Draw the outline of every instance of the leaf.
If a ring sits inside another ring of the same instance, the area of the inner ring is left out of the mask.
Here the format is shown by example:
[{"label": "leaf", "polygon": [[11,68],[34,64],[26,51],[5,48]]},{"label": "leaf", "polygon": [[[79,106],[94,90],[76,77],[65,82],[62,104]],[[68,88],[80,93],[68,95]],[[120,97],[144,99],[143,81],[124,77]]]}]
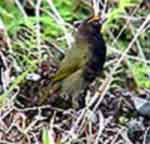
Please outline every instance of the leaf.
[{"label": "leaf", "polygon": [[42,133],[42,143],[45,144],[51,144],[49,140],[48,134],[48,130],[45,128],[43,128]]}]

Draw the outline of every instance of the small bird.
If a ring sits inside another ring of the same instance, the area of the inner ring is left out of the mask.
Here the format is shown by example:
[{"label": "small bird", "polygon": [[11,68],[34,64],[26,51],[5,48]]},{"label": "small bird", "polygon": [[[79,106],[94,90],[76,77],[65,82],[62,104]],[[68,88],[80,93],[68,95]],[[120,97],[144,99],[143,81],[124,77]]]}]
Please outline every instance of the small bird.
[{"label": "small bird", "polygon": [[50,85],[50,91],[54,91],[59,89],[60,93],[60,95],[65,95],[72,99],[72,103],[75,108],[79,106],[78,101],[78,99],[80,95],[80,93],[85,91],[93,80],[99,75],[103,68],[104,62],[105,62],[106,52],[106,47],[105,42],[100,32],[103,21],[99,16],[92,16],[88,18],[77,24],[77,30],[75,33],[75,40],[73,45],[72,48],[67,51],[65,56],[61,63],[60,64],[58,71],[56,73],[52,78],[52,88]]}]

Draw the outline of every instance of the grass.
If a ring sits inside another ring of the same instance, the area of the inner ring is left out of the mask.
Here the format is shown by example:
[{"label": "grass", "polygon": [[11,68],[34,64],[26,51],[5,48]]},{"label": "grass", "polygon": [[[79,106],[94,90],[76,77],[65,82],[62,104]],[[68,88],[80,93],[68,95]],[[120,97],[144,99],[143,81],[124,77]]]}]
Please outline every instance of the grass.
[{"label": "grass", "polygon": [[[8,4],[4,1],[0,1],[0,19],[3,23],[7,34],[7,37],[10,41],[10,45],[7,47],[5,52],[6,62],[9,61],[9,65],[11,65],[11,73],[7,76],[10,80],[6,91],[3,92],[0,97],[0,102],[2,106],[4,105],[3,101],[11,95],[14,89],[22,83],[25,79],[26,75],[37,70],[37,65],[41,63],[44,60],[48,58],[47,49],[44,47],[47,46],[49,50],[51,47],[45,44],[46,40],[52,41],[61,49],[67,49],[70,41],[70,37],[66,35],[69,32],[73,32],[71,27],[74,20],[80,20],[87,17],[88,9],[81,0],[82,5],[78,8],[77,12],[74,12],[73,4],[76,9],[76,4],[74,0],[67,1],[65,0],[54,0],[53,3],[56,8],[60,18],[54,12],[51,6],[46,1],[42,1],[42,13],[39,18],[39,21],[37,22],[38,17],[34,16],[24,18],[19,8],[13,3]],[[142,9],[139,4],[142,1],[130,0],[125,0],[124,1],[120,1],[111,4],[111,7],[108,2],[108,7],[105,13],[107,20],[103,26],[102,32],[105,38],[106,42],[109,47],[113,47],[113,49],[108,49],[108,56],[112,55],[113,53],[117,54],[121,57],[118,58],[116,63],[113,63],[113,67],[109,67],[109,71],[106,72],[110,74],[113,69],[115,74],[120,67],[124,69],[131,72],[133,78],[137,84],[139,89],[150,89],[150,59],[147,57],[150,53],[147,49],[148,49],[149,43],[145,38],[148,34],[147,25],[140,31],[138,36],[130,48],[129,45],[135,37],[138,32],[138,30],[148,15],[147,9],[143,10]],[[121,74],[116,74],[115,77],[112,73],[111,79],[113,83],[109,85],[105,90],[104,88],[104,94],[115,85],[115,88],[120,87],[126,77]],[[53,143],[49,137],[47,129],[43,129],[42,134],[42,138],[43,144],[49,144]],[[40,26],[40,29],[37,34],[36,26]],[[40,45],[37,41],[39,35]],[[129,50],[126,53],[126,51],[129,46]],[[144,20],[140,18],[144,16]],[[7,66],[6,70],[10,68]],[[116,67],[117,63],[119,65]]]}]

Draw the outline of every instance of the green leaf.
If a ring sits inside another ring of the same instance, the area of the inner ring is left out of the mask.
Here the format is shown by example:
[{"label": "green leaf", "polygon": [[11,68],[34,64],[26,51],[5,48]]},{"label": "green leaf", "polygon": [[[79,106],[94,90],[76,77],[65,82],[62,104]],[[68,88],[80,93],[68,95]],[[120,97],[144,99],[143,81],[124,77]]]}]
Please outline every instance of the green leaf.
[{"label": "green leaf", "polygon": [[43,128],[42,131],[42,144],[51,144],[51,143],[48,136],[48,130],[45,128]]}]

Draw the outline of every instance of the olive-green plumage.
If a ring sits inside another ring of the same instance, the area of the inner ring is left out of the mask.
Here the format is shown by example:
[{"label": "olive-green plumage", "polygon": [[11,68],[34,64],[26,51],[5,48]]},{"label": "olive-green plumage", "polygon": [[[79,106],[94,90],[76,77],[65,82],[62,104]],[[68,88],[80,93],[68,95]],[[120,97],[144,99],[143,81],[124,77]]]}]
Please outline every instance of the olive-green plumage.
[{"label": "olive-green plumage", "polygon": [[89,56],[88,49],[88,43],[85,42],[84,37],[80,37],[80,40],[79,37],[78,38],[77,36],[76,41],[73,46],[73,48],[66,52],[66,55],[62,62],[61,62],[59,70],[57,71],[55,76],[53,78],[54,81],[58,81],[63,79],[67,77],[79,69],[82,68],[83,64],[84,66],[88,60],[88,54]]},{"label": "olive-green plumage", "polygon": [[[91,82],[99,75],[102,69],[103,65],[105,61],[106,53],[106,48],[105,43],[100,33],[101,25],[101,19],[97,17],[90,17],[79,24],[75,33],[75,41],[72,48],[66,52],[66,56],[65,57],[60,64],[60,66],[58,70],[52,79],[52,85],[54,85],[54,87],[59,87],[60,93],[60,95],[67,95],[71,97],[73,103],[73,107],[78,107],[78,103],[76,99],[78,99],[79,94],[86,89]],[[50,88],[51,90],[52,92],[53,88]]]}]

